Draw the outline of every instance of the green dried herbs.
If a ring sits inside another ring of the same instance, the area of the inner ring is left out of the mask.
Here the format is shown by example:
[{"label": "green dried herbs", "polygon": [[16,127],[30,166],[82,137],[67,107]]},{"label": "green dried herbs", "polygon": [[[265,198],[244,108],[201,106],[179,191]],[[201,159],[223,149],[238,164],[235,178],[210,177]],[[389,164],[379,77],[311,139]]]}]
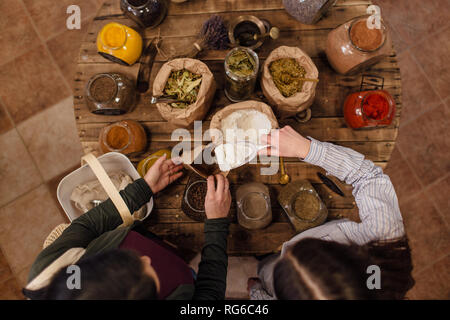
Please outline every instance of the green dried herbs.
[{"label": "green dried herbs", "polygon": [[272,62],[269,67],[269,70],[275,84],[278,89],[284,97],[289,97],[293,95],[298,92],[301,92],[303,87],[304,79],[306,75],[306,71],[295,59],[291,58],[283,58]]},{"label": "green dried herbs", "polygon": [[176,71],[172,71],[170,75],[163,91],[165,95],[173,97],[184,102],[172,103],[170,105],[174,108],[185,109],[190,105],[196,102],[202,79],[202,75],[195,74],[185,69]]},{"label": "green dried herbs", "polygon": [[249,76],[253,74],[256,67],[256,63],[253,57],[247,51],[243,50],[235,50],[227,59],[227,64],[231,72],[237,76],[241,77],[245,77]]}]

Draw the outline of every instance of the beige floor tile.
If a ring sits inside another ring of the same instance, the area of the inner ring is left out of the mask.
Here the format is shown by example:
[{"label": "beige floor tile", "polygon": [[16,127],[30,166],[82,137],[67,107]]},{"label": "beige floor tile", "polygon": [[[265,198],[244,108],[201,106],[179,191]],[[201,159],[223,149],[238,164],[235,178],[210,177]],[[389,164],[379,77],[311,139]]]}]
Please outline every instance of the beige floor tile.
[{"label": "beige floor tile", "polygon": [[4,207],[0,209],[0,245],[5,256],[14,274],[18,274],[31,265],[42,249],[43,242],[56,225],[64,222],[58,210],[54,201],[45,185],[44,184]]},{"label": "beige floor tile", "polygon": [[425,74],[412,56],[409,50],[398,56],[398,63],[400,68],[402,85],[402,102],[401,129],[408,122],[439,104],[441,101],[431,84],[427,79]]},{"label": "beige floor tile", "polygon": [[227,282],[226,297],[234,299],[248,299],[247,286],[247,280],[248,278],[242,263],[242,259],[239,257],[229,257],[228,261]]},{"label": "beige floor tile", "polygon": [[1,32],[0,37],[0,46],[3,50],[0,50],[0,65],[9,60],[24,53],[34,47],[40,44],[39,38],[33,27],[29,18],[24,10],[20,0],[10,0],[6,1],[2,0],[0,3],[0,28]]},{"label": "beige floor tile", "polygon": [[18,283],[21,287],[25,287],[27,285],[28,281],[28,276],[31,266],[32,265],[25,267],[22,271],[18,272],[15,276]]},{"label": "beige floor tile", "polygon": [[24,300],[25,298],[22,293],[21,290],[21,286],[20,286],[15,278],[10,278],[10,279],[0,284],[0,300]]},{"label": "beige floor tile", "polygon": [[66,30],[66,20],[69,16],[66,11],[68,6],[73,5],[78,5],[81,10],[81,19],[83,20],[88,17],[91,17],[95,15],[97,6],[95,2],[90,0],[61,0],[57,1],[51,0],[23,0],[36,26],[42,37],[46,40],[62,32],[62,30]]},{"label": "beige floor tile", "polygon": [[69,90],[59,70],[48,53],[46,47],[42,45],[33,48],[28,52],[3,65],[0,69],[0,95],[3,105],[8,111],[16,125],[43,110],[53,105],[66,97],[70,94]]},{"label": "beige floor tile", "polygon": [[87,34],[88,26],[91,21],[83,21],[82,26],[80,30],[67,30],[48,41],[47,45],[53,57],[60,68],[69,85],[73,88],[75,84],[74,78],[81,44],[83,39]]},{"label": "beige floor tile", "polygon": [[407,296],[411,299],[441,299],[450,300],[450,289],[449,285],[450,281],[450,276],[449,272],[450,264],[450,256],[448,256],[443,259],[435,263],[434,265],[420,273],[415,279],[416,283],[414,287],[408,292]]},{"label": "beige floor tile", "polygon": [[25,147],[19,135],[15,129],[13,129],[1,135],[0,136],[0,207],[18,197],[42,183],[42,179],[37,169]]},{"label": "beige floor tile", "polygon": [[448,174],[446,178],[437,182],[433,185],[427,190],[427,195],[433,200],[435,205],[445,220],[448,226],[450,226],[450,174]]},{"label": "beige floor tile", "polygon": [[427,186],[447,174],[450,170],[450,140],[448,137],[448,131],[450,112],[443,103],[442,104],[424,114],[418,118],[410,122],[401,128],[397,142],[404,158],[407,159],[423,186]]},{"label": "beige floor tile", "polygon": [[4,133],[11,129],[13,126],[13,125],[9,117],[6,112],[6,110],[0,102],[0,134]]},{"label": "beige floor tile", "polygon": [[424,193],[409,201],[400,205],[407,236],[408,236],[411,249],[413,264],[413,274],[414,276],[429,267],[435,262],[443,257],[450,252],[450,234],[449,229],[441,216],[435,209],[431,202]]},{"label": "beige floor tile", "polygon": [[[445,99],[450,96],[450,66],[449,68],[450,60],[450,35],[449,37],[450,29],[450,25],[448,28],[429,38],[422,44],[411,49],[411,51],[418,60],[433,86],[442,99]],[[450,6],[449,1],[446,6]]]},{"label": "beige floor tile", "polygon": [[76,128],[74,115],[72,98],[69,97],[55,105],[22,123],[18,127],[18,131],[22,136],[26,146],[30,152],[43,176],[46,181],[51,179],[79,163],[82,151]]}]

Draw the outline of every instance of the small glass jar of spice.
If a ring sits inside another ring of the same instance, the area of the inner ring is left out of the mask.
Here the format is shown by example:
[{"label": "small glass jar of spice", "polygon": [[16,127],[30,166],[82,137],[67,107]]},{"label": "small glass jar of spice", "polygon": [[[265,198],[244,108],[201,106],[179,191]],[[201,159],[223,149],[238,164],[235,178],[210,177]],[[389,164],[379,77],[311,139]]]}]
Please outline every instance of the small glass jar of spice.
[{"label": "small glass jar of spice", "polygon": [[113,152],[118,152],[127,155],[134,155],[143,152],[147,143],[147,138],[145,130],[141,124],[132,120],[125,120],[123,121],[117,122],[102,129],[99,137],[99,141],[101,149],[104,153]]},{"label": "small glass jar of spice", "polygon": [[119,73],[102,73],[93,76],[89,81],[86,87],[85,94],[86,103],[90,112],[95,114],[110,115],[120,115],[129,111],[134,107],[136,100],[136,91],[134,85],[131,80],[124,75]]},{"label": "small glass jar of spice", "polygon": [[125,14],[128,17],[137,23],[140,27],[145,28],[153,28],[159,25],[164,19],[167,14],[168,10],[167,0],[121,0],[120,5],[121,9]]},{"label": "small glass jar of spice", "polygon": [[353,93],[348,96],[344,104],[344,118],[349,127],[354,129],[387,126],[391,124],[395,115],[396,106],[393,98],[386,90],[371,90],[367,91],[362,91]]},{"label": "small glass jar of spice", "polygon": [[206,219],[205,206],[205,199],[207,191],[207,181],[198,175],[194,173],[192,173],[189,178],[189,180],[185,189],[182,201],[181,208],[184,213],[190,218],[196,221],[202,222]]}]

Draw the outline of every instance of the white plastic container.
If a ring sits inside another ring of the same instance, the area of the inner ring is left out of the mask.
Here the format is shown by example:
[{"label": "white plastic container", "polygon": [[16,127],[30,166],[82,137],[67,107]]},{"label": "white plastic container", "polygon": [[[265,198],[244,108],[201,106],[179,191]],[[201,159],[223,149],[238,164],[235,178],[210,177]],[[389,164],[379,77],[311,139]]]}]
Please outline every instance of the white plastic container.
[{"label": "white plastic container", "polygon": [[[85,164],[62,179],[57,188],[57,196],[58,200],[70,221],[72,221],[81,216],[81,212],[75,207],[70,199],[70,197],[74,189],[78,186],[97,179],[89,165]],[[98,157],[98,160],[108,174],[113,172],[122,171],[129,175],[134,180],[141,178],[131,162],[125,155],[115,152],[111,152]],[[147,213],[142,220],[146,219],[150,214],[153,208],[153,197],[147,204]]]}]

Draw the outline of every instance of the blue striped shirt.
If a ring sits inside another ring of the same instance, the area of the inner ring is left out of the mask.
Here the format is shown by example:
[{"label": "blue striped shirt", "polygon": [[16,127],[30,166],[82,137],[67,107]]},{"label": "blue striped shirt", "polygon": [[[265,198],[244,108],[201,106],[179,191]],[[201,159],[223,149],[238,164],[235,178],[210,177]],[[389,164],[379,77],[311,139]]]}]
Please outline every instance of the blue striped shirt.
[{"label": "blue striped shirt", "polygon": [[[347,244],[352,243],[363,245],[375,240],[388,240],[402,237],[405,233],[397,197],[393,186],[388,176],[383,173],[382,169],[369,160],[365,159],[363,155],[351,149],[320,141],[311,138],[311,144],[310,150],[304,161],[321,167],[326,170],[328,174],[332,175],[344,182],[353,186],[353,195],[359,211],[360,223],[355,222],[345,219],[331,221],[319,226],[302,232],[283,244],[281,253],[281,257],[285,254],[287,249],[302,239],[307,238],[315,238]],[[275,262],[263,267],[259,275],[266,289],[271,293],[272,283],[271,285],[273,268]],[[251,299],[261,299],[268,298],[256,288],[251,291]]]}]

